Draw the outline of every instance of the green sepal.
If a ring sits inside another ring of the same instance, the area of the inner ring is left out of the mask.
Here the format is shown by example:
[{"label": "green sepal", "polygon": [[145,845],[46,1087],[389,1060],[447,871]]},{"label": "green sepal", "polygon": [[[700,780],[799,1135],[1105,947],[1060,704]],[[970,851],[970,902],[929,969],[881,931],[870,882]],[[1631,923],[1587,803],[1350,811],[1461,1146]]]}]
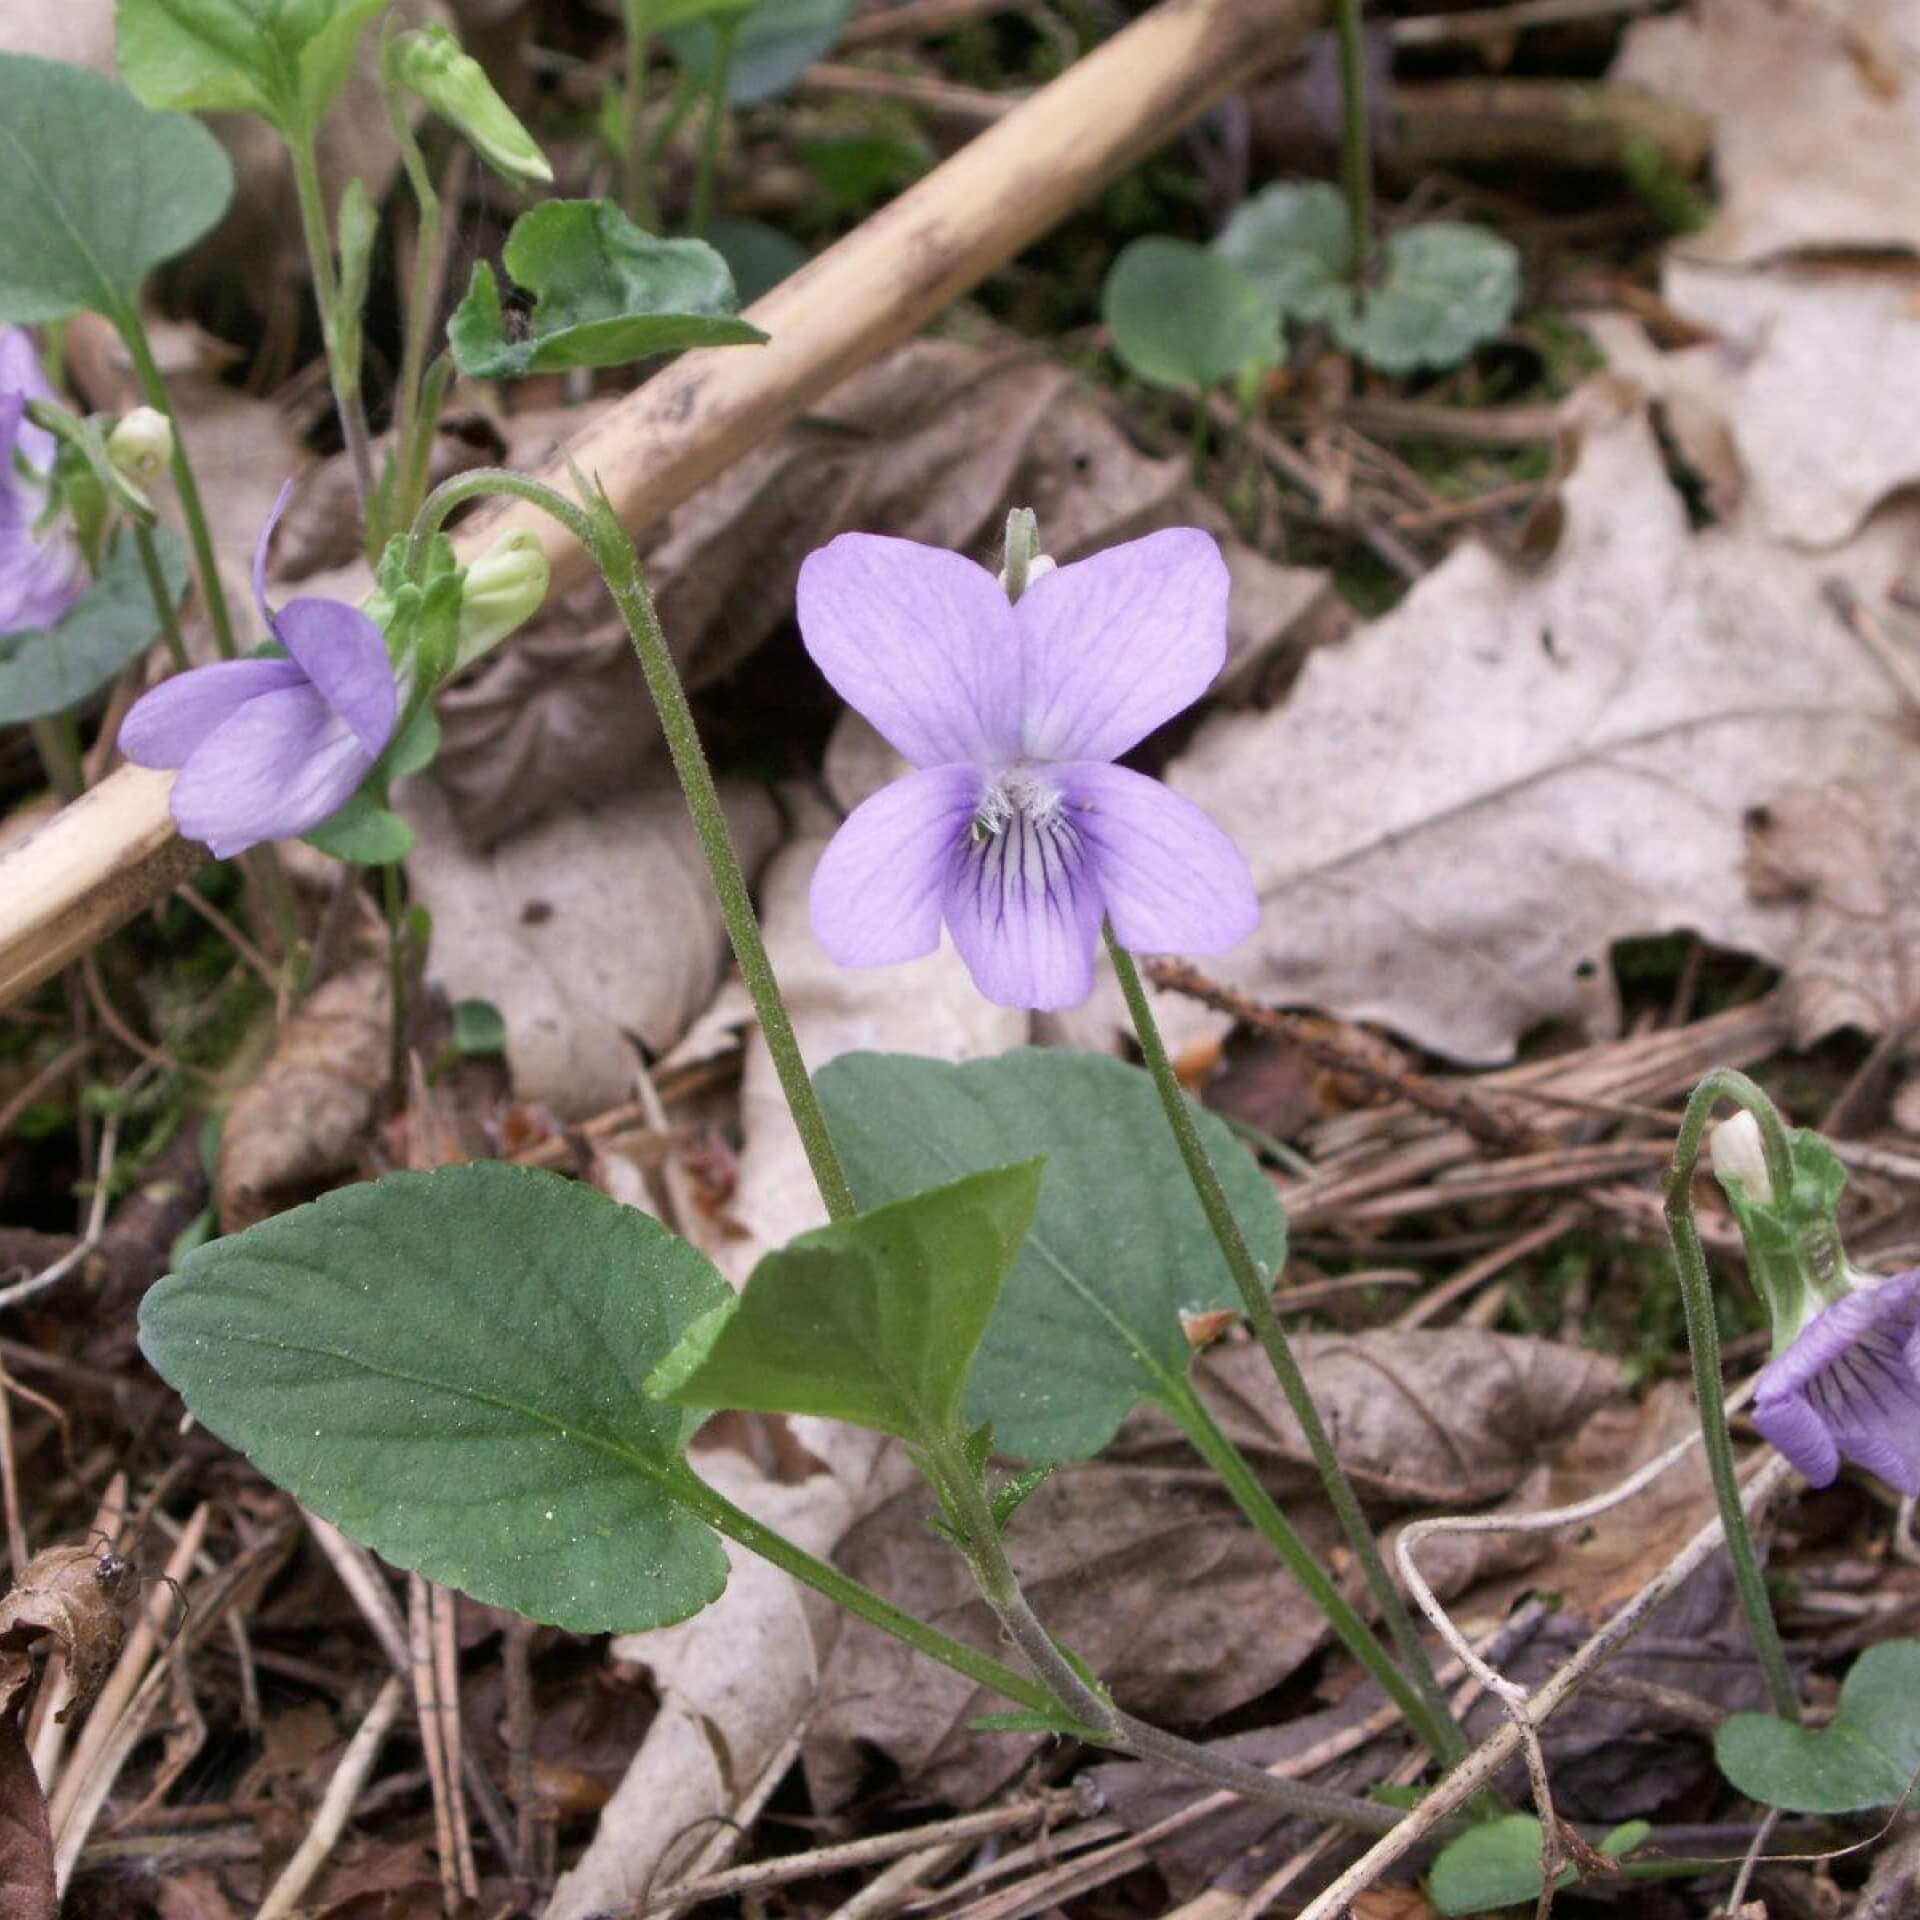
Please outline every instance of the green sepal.
[{"label": "green sepal", "polygon": [[1750,1276],[1769,1312],[1776,1354],[1789,1348],[1813,1313],[1845,1296],[1853,1286],[1839,1237],[1837,1210],[1849,1174],[1825,1139],[1810,1128],[1786,1130],[1793,1175],[1789,1193],[1764,1201],[1757,1199],[1740,1176],[1717,1174],[1743,1238]]},{"label": "green sepal", "polygon": [[1019,1470],[1010,1475],[989,1494],[989,1505],[996,1528],[1003,1532],[1015,1514],[1028,1498],[1042,1486],[1055,1470],[1050,1463]]}]

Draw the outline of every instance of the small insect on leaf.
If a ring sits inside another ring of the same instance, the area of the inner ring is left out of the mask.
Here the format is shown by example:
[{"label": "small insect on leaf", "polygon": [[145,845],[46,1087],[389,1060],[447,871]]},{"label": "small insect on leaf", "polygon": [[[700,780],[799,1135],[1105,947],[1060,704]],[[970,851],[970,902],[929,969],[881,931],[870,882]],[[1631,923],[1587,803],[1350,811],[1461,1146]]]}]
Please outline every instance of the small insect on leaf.
[{"label": "small insect on leaf", "polygon": [[66,1659],[72,1693],[57,1718],[63,1722],[75,1711],[91,1704],[119,1656],[127,1631],[124,1602],[140,1583],[137,1570],[118,1554],[88,1545],[51,1547],[34,1556],[13,1588],[0,1601],[0,1652],[22,1652],[40,1637],[51,1635]]}]

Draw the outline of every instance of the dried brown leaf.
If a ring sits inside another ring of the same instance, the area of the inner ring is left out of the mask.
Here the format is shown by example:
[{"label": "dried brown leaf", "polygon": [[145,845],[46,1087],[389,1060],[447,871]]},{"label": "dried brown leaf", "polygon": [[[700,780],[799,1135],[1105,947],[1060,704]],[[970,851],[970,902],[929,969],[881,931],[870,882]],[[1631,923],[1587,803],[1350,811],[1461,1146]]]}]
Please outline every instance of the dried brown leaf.
[{"label": "dried brown leaf", "polygon": [[389,1072],[390,985],[385,957],[372,952],[326,982],[282,1025],[264,1069],[234,1098],[222,1135],[215,1190],[222,1230],[231,1233],[314,1196],[356,1166],[376,1119]]},{"label": "dried brown leaf", "polygon": [[[515,1093],[570,1120],[632,1099],[635,1038],[655,1055],[671,1047],[715,994],[728,955],[727,935],[683,797],[673,776],[656,767],[645,786],[560,812],[477,853],[457,830],[446,794],[430,780],[407,782],[399,803],[419,838],[406,866],[413,893],[434,915],[430,976],[454,1000],[481,998],[496,1004],[504,1018]],[[764,790],[730,782],[722,794],[733,838],[749,877],[756,872],[779,834],[778,811]]]},{"label": "dried brown leaf", "polygon": [[70,1699],[55,1718],[63,1722],[92,1702],[120,1654],[126,1635],[124,1604],[138,1579],[127,1561],[87,1545],[48,1548],[35,1555],[13,1587],[0,1600],[0,1658],[21,1653],[40,1638],[51,1637],[63,1654],[71,1681]]},{"label": "dried brown leaf", "polygon": [[[0,1711],[0,1920],[57,1920],[59,1908],[53,1846],[45,1799],[23,1734],[18,1704]],[[25,1662],[23,1656],[8,1653],[0,1658]]]},{"label": "dried brown leaf", "polygon": [[1913,107],[1920,84],[1920,7],[1912,0],[1697,0],[1687,10],[1631,24],[1609,79],[1645,87],[1692,105],[1712,120],[1719,211],[1707,228],[1684,243],[1697,258],[1748,263],[1796,249],[1891,248],[1920,251],[1920,120]]},{"label": "dried brown leaf", "polygon": [[1479,545],[1463,545],[1386,617],[1310,657],[1286,704],[1266,714],[1216,714],[1168,773],[1172,785],[1207,808],[1250,854],[1266,912],[1262,931],[1217,967],[1230,982],[1281,1004],[1308,1002],[1389,1025],[1457,1058],[1505,1059],[1528,1029],[1557,1018],[1604,1029],[1617,1019],[1607,962],[1613,940],[1679,928],[1778,960],[1792,951],[1795,915],[1751,900],[1741,871],[1744,815],[1792,779],[1876,778],[1911,755],[1903,716],[1882,670],[1824,602],[1823,581],[1836,574],[1876,607],[1904,565],[1920,520],[1910,503],[1885,508],[1848,547],[1812,557],[1774,545],[1740,524],[1692,534],[1646,419],[1606,382],[1584,394],[1585,441],[1566,488],[1567,531],[1553,560],[1537,573],[1518,573]]}]

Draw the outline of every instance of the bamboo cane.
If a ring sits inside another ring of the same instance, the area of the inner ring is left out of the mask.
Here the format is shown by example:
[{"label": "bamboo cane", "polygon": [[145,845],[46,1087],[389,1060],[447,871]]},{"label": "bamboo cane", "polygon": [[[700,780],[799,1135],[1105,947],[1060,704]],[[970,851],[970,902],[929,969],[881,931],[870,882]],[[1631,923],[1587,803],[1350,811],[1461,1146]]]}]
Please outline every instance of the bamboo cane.
[{"label": "bamboo cane", "polygon": [[[608,411],[561,452],[548,476],[564,487],[569,459],[602,483],[627,527],[642,530],[856,369],[918,329],[1136,159],[1297,46],[1322,14],[1324,0],[1163,0],[755,304],[748,316],[771,336],[768,346],[691,352]],[[0,1006],[37,984],[177,885],[208,857],[175,834],[166,804],[172,776],[122,767],[0,859]],[[468,559],[505,529],[526,526],[542,540],[561,585],[584,574],[588,556],[546,518],[515,501],[467,523],[457,541]]]}]

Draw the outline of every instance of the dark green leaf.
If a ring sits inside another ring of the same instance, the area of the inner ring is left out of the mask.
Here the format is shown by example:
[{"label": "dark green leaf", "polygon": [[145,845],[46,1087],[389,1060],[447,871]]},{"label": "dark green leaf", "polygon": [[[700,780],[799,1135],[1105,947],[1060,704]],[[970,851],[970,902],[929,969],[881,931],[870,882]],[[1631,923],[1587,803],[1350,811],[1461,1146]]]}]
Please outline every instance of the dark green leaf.
[{"label": "dark green leaf", "polygon": [[760,1261],[742,1295],[697,1323],[648,1383],[658,1398],[700,1407],[824,1415],[929,1444],[951,1438],[969,1367],[1033,1212],[1043,1163],[1032,1161],[971,1176],[809,1233]]},{"label": "dark green leaf", "polygon": [[809,257],[805,247],[783,230],[761,221],[741,218],[716,218],[710,223],[705,238],[724,257],[734,281],[742,307],[748,307],[806,263]]},{"label": "dark green leaf", "polygon": [[[762,0],[736,28],[727,88],[728,99],[735,104],[753,104],[786,90],[809,66],[832,50],[851,12],[853,0]],[[713,20],[703,19],[668,34],[671,49],[697,85],[710,90],[717,72],[720,40]]]},{"label": "dark green leaf", "polygon": [[[1048,1162],[1035,1219],[985,1336],[963,1404],[970,1422],[991,1421],[999,1449],[1035,1462],[1080,1459],[1099,1452],[1134,1405],[1182,1385],[1193,1359],[1180,1314],[1237,1306],[1240,1298],[1193,1192],[1149,1075],[1140,1068],[1106,1057],[1059,1050],[1019,1050],[992,1060],[957,1064],[894,1055],[848,1054],[830,1063],[816,1080],[858,1203],[873,1207],[975,1171],[1043,1154]],[[1200,1112],[1200,1131],[1256,1257],[1272,1271],[1285,1261],[1285,1221],[1267,1177],[1218,1117]]]},{"label": "dark green leaf", "polygon": [[1750,1799],[1795,1813],[1843,1813],[1890,1805],[1906,1796],[1920,1767],[1920,1640],[1897,1640],[1871,1647],[1858,1657],[1843,1683],[1837,1713],[1825,1728],[1814,1730],[1763,1714],[1736,1714],[1723,1723],[1715,1739],[1716,1758],[1726,1778]]},{"label": "dark green leaf", "polygon": [[459,1001],[452,1008],[452,1046],[463,1057],[498,1054],[505,1050],[507,1039],[506,1023],[498,1007],[485,999],[472,998]]},{"label": "dark green leaf", "polygon": [[1103,290],[1103,314],[1119,358],[1137,377],[1154,385],[1180,390],[1208,387],[1231,379],[1247,368],[1277,364],[1283,346],[1275,307],[1252,278],[1224,256],[1189,242],[1154,236],[1132,241],[1114,261]]},{"label": "dark green leaf", "polygon": [[701,240],[661,240],[642,232],[606,201],[555,201],[541,204],[515,222],[503,261],[514,282],[536,296],[525,339],[510,339],[494,276],[484,262],[476,262],[467,295],[449,323],[449,338],[457,365],[470,377],[499,378],[579,367],[606,367],[685,347],[760,343],[766,336],[736,316],[733,282],[721,255]]},{"label": "dark green leaf", "polygon": [[132,305],[148,269],[184,250],[218,221],[232,195],[232,170],[217,140],[189,117],[149,111],[111,80],[65,64],[19,55],[0,55],[0,159],[8,184],[0,199],[0,322],[32,323],[58,320],[85,308],[109,314]]},{"label": "dark green leaf", "polygon": [[390,0],[117,0],[116,39],[120,68],[129,85],[151,107],[178,109],[253,111],[266,117],[287,134],[316,126],[347,77],[360,33]]},{"label": "dark green leaf", "polygon": [[[1477,1915],[1537,1901],[1542,1889],[1542,1828],[1536,1816],[1513,1814],[1472,1827],[1447,1844],[1435,1859],[1429,1889],[1434,1906],[1447,1917]],[[1600,1842],[1599,1851],[1617,1859],[1641,1845],[1652,1830],[1645,1821],[1632,1821],[1615,1828]],[[1556,1877],[1557,1889],[1575,1885],[1579,1875],[1569,1866]]]},{"label": "dark green leaf", "polygon": [[[123,531],[113,544],[99,578],[53,628],[0,635],[0,723],[23,721],[72,709],[103,689],[160,635],[160,623],[133,537]],[[182,543],[165,528],[154,529],[163,571],[177,606],[191,573]]]},{"label": "dark green leaf", "polygon": [[247,1453],[268,1477],[392,1561],[495,1604],[581,1632],[644,1629],[687,1616],[719,1595],[727,1567],[717,1539],[675,1501],[693,1416],[648,1399],[641,1384],[693,1320],[731,1296],[709,1263],[646,1216],[547,1172],[481,1162],[348,1187],[200,1250],[147,1294],[140,1313],[143,1350],[208,1429]]},{"label": "dark green leaf", "polygon": [[1214,251],[1242,267],[1258,284],[1268,300],[1283,313],[1308,322],[1324,322],[1332,317],[1347,271],[1348,214],[1340,190],[1324,183],[1271,186],[1243,202],[1214,241]]}]

